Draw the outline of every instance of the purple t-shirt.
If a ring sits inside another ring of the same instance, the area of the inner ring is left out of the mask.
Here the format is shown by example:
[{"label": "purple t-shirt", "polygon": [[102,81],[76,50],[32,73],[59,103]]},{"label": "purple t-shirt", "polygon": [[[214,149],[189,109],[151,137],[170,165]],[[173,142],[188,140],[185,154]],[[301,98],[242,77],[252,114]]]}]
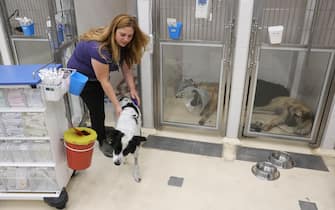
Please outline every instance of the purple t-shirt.
[{"label": "purple t-shirt", "polygon": [[112,71],[116,71],[119,69],[117,64],[116,62],[112,60],[112,56],[111,55],[108,51],[104,50],[102,50],[102,54],[106,57],[104,59],[99,53],[99,43],[96,41],[80,41],[76,46],[75,50],[74,51],[67,64],[67,67],[70,68],[75,69],[81,73],[85,74],[87,76],[92,80],[96,79],[96,76],[91,63],[91,58],[92,58],[104,64],[109,64],[109,70]]}]

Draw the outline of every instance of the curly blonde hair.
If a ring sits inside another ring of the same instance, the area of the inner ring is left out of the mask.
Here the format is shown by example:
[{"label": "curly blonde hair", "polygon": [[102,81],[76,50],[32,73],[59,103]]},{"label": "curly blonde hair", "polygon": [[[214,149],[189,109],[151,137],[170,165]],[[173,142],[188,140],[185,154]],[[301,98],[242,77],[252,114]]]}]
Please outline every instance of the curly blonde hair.
[{"label": "curly blonde hair", "polygon": [[121,55],[120,54],[120,47],[115,40],[116,30],[120,28],[128,27],[132,27],[134,31],[134,34],[132,39],[125,48],[123,57],[126,64],[130,67],[134,64],[139,64],[143,54],[145,48],[149,41],[149,37],[144,33],[140,30],[136,17],[130,16],[126,14],[121,14],[116,16],[108,26],[102,27],[94,28],[85,33],[80,36],[80,40],[92,40],[100,42],[99,50],[99,54],[106,59],[101,50],[106,50],[110,52],[112,56],[113,61],[119,63]]}]

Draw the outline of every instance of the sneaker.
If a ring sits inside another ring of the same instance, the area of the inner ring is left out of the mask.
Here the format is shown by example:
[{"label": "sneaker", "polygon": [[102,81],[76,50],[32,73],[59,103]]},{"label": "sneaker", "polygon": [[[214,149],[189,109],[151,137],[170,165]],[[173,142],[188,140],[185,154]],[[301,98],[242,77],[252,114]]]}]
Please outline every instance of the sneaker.
[{"label": "sneaker", "polygon": [[106,142],[104,140],[102,144],[99,144],[99,148],[102,153],[107,157],[113,157],[113,150],[111,146],[112,145],[110,145]]}]

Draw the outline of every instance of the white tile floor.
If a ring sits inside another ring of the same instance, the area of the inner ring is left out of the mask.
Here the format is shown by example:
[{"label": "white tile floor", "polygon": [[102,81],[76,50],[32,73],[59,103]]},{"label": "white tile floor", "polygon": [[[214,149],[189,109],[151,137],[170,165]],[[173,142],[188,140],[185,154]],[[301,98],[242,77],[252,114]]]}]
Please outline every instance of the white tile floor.
[{"label": "white tile floor", "polygon": [[[111,160],[103,156],[97,148],[94,153],[91,167],[86,170],[77,172],[76,176],[72,178],[67,187],[69,198],[66,209],[77,210],[105,209],[140,210],[184,210],[188,209],[199,210],[300,210],[299,200],[303,201],[314,202],[319,210],[335,210],[335,156],[323,156],[329,172],[299,168],[285,169],[280,169],[280,179],[273,181],[260,180],[251,173],[252,162],[240,161],[229,161],[219,158],[173,152],[146,148],[142,148],[140,155],[140,164],[143,178],[141,183],[135,183],[131,175],[131,158],[128,165],[114,166]],[[46,205],[43,201],[2,201],[0,203],[0,210],[37,210],[56,209]],[[183,185],[179,187],[167,185],[170,176],[180,177],[184,178]]]}]

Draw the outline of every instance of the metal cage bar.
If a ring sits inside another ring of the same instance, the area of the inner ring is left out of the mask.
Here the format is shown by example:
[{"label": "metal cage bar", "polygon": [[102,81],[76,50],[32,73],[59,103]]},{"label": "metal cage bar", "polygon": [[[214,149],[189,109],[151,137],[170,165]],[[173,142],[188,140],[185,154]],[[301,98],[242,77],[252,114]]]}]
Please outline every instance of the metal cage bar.
[{"label": "metal cage bar", "polygon": [[[276,0],[256,0],[255,2],[254,17],[257,17],[257,21],[259,26],[260,31],[258,40],[260,43],[264,42],[268,42],[268,34],[267,29],[269,26],[282,25],[284,26],[284,31],[282,43],[292,45],[306,45],[311,34],[310,31],[313,30],[313,35],[311,43],[313,47],[320,48],[335,48],[335,2],[332,0],[293,0],[295,1],[287,0],[278,1]],[[315,22],[313,27],[312,25],[312,20],[315,16]]]},{"label": "metal cage bar", "polygon": [[208,18],[195,18],[196,0],[160,0],[160,6],[159,11],[160,17],[160,28],[159,28],[161,40],[167,40],[169,39],[167,23],[167,18],[174,18],[183,23],[182,35],[180,40],[185,41],[217,41],[221,42],[224,41],[226,31],[225,26],[229,25],[231,20],[232,8],[233,4],[230,3],[231,0],[211,1],[209,12],[210,14]]}]

